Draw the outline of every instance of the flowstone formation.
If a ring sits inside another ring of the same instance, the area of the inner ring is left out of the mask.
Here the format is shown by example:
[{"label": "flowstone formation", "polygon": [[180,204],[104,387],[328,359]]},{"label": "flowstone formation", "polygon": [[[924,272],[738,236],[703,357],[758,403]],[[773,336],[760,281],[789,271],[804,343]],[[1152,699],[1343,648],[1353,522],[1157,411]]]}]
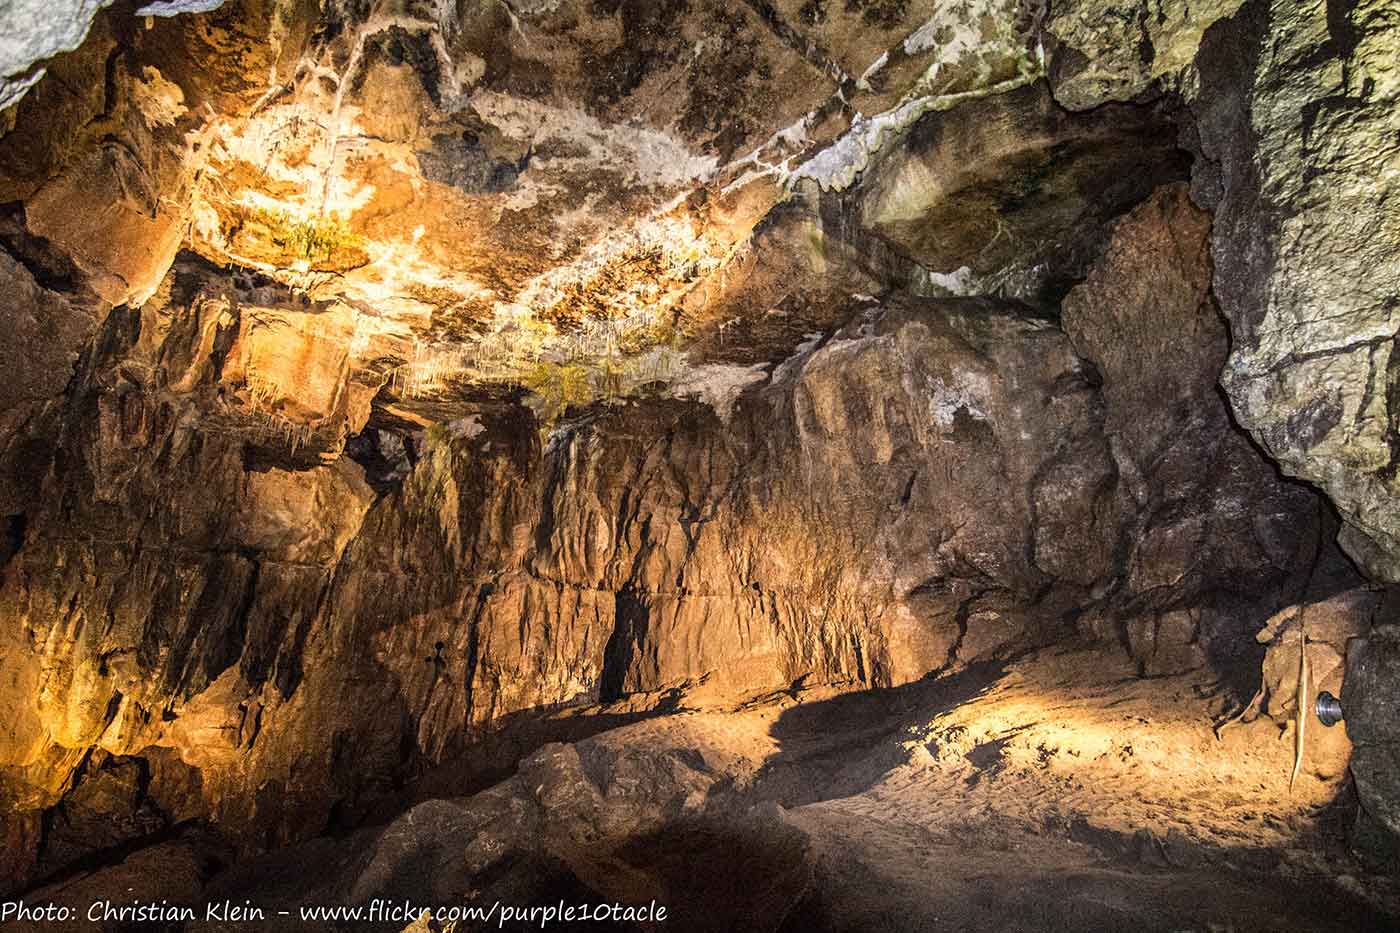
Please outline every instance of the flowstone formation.
[{"label": "flowstone formation", "polygon": [[[1206,3],[825,0],[419,4],[237,0],[78,9],[58,30],[14,6],[0,54],[0,274],[12,299],[0,343],[0,697],[0,885],[74,899],[162,865],[176,897],[267,895],[280,849],[355,831],[366,848],[276,896],[386,896],[420,847],[447,866],[423,888],[680,897],[694,917],[739,895],[720,886],[685,893],[656,841],[674,830],[712,859],[718,833],[766,840],[745,857],[772,882],[742,896],[771,929],[839,928],[860,895],[831,884],[833,823],[784,811],[813,801],[761,786],[800,753],[721,735],[727,717],[865,691],[951,708],[1024,688],[1089,704],[1087,734],[1064,737],[1026,706],[995,707],[998,728],[900,721],[924,737],[858,782],[829,761],[801,779],[859,796],[902,767],[994,781],[1014,735],[1037,735],[1046,772],[1061,754],[1132,772],[1133,747],[1089,742],[1113,715],[1073,691],[1141,681],[1141,708],[1189,701],[1250,763],[1319,688],[1342,694],[1356,750],[1339,729],[1309,739],[1287,834],[1249,836],[1262,851],[1306,837],[1314,873],[1340,846],[1316,815],[1338,798],[1359,850],[1383,857],[1400,835],[1392,690],[1395,545],[1390,367],[1395,258],[1394,13],[1384,4]],[[1230,828],[1212,825],[1187,841],[1141,842],[1176,870],[1228,843]],[[1121,845],[1052,808],[1029,820],[1119,858]],[[1383,890],[1358,881],[1346,895],[1384,910]],[[692,732],[669,721],[697,709],[714,718]],[[421,838],[415,813],[457,828]],[[982,684],[946,700],[931,684]],[[1059,784],[1056,807],[1091,805]],[[1069,643],[1100,662],[1055,660]],[[590,833],[617,848],[583,856]]]}]

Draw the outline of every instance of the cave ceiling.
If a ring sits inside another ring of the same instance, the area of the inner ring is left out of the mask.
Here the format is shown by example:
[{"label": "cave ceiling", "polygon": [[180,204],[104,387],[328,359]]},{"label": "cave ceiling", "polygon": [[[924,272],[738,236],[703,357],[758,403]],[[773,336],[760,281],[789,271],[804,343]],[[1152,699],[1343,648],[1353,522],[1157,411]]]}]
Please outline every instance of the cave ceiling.
[{"label": "cave ceiling", "polygon": [[[111,307],[145,308],[155,327],[193,313],[218,364],[175,390],[201,421],[275,440],[282,460],[332,462],[366,425],[419,430],[468,418],[484,404],[503,404],[536,419],[542,436],[593,404],[660,395],[698,399],[719,413],[799,348],[870,311],[887,295],[988,295],[1018,301],[1029,315],[1051,317],[1103,249],[1113,223],[1163,184],[1191,179],[1193,201],[1216,214],[1213,289],[1235,341],[1221,380],[1239,421],[1287,473],[1321,486],[1344,515],[1347,551],[1380,579],[1400,578],[1400,510],[1395,509],[1397,443],[1386,411],[1394,320],[1396,213],[1386,208],[1397,156],[1394,9],[1384,0],[1331,9],[1280,1],[1145,4],[1128,0],[745,0],[418,3],[357,0],[172,0],[154,3],[22,0],[7,8],[0,77],[0,237],[46,305],[0,353],[0,363],[17,370],[36,357],[65,372]],[[52,393],[27,375],[5,389],[23,426]],[[1278,33],[1289,41],[1261,52],[1262,36]],[[33,342],[54,321],[62,340]]]},{"label": "cave ceiling", "polygon": [[[737,3],[695,2],[479,3],[452,9],[419,3],[229,4],[194,18],[177,5],[114,6],[97,18],[81,51],[48,62],[51,75],[11,111],[23,116],[0,144],[6,171],[0,201],[22,204],[27,231],[71,258],[101,303],[164,304],[182,297],[165,274],[176,257],[241,274],[240,306],[275,330],[334,335],[359,382],[384,385],[378,407],[423,423],[461,416],[452,400],[519,388],[551,420],[570,405],[660,391],[720,398],[807,339],[858,312],[861,298],[902,286],[940,295],[987,280],[1029,299],[1074,276],[1091,228],[1185,171],[1171,126],[1149,107],[1069,114],[1052,101],[1047,85],[1044,12],[1014,0]],[[304,408],[305,373],[254,366],[232,390],[241,401]],[[1010,92],[990,119],[955,105]],[[912,136],[916,143],[890,158],[891,142]],[[951,154],[934,145],[940,136],[962,140]],[[1105,172],[1126,180],[1099,191]]]}]

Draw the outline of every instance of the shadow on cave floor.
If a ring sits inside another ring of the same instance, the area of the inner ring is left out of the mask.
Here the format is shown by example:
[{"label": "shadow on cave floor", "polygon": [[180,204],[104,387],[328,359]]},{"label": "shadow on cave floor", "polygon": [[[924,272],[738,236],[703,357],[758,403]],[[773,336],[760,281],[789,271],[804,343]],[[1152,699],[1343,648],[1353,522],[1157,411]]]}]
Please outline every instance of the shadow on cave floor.
[{"label": "shadow on cave floor", "polygon": [[[1044,648],[896,688],[852,693],[838,686],[784,689],[741,703],[664,694],[591,710],[564,710],[545,732],[578,744],[542,748],[525,764],[527,779],[508,781],[470,799],[439,800],[407,811],[386,828],[365,828],[340,839],[322,838],[232,866],[203,886],[200,899],[249,898],[270,908],[316,903],[363,903],[371,894],[419,903],[549,904],[582,899],[667,904],[671,918],[653,926],[559,924],[549,928],[794,933],[889,931],[1358,931],[1395,929],[1396,883],[1366,875],[1344,848],[1345,752],[1318,741],[1290,795],[1291,742],[1269,718],[1243,724],[1217,739],[1210,726],[1226,695],[1210,670],[1140,679],[1126,654],[1101,646]],[[86,903],[162,855],[159,847],[118,867],[126,874],[96,875],[47,894]],[[388,929],[287,924],[263,928],[293,930]],[[205,925],[186,933],[234,929]]]},{"label": "shadow on cave floor", "polygon": [[816,801],[861,793],[907,759],[901,741],[913,723],[952,711],[982,695],[1007,674],[1006,661],[980,661],[951,676],[931,677],[896,687],[840,694],[828,699],[803,702],[786,709],[768,731],[780,750],[765,762],[755,787],[761,799],[772,799],[789,808]]},{"label": "shadow on cave floor", "polygon": [[1268,719],[1214,737],[1210,724],[1226,694],[1208,671],[1146,679],[1134,677],[1130,662],[1104,651],[1056,648],[901,687],[799,703],[773,715],[768,731],[776,746],[754,780],[753,795],[783,805],[786,819],[810,838],[815,879],[783,930],[1395,930],[1393,879],[1369,878],[1345,850],[1346,757],[1332,733],[1310,750],[1297,788],[1288,792],[1293,742]]},{"label": "shadow on cave floor", "polygon": [[471,796],[514,775],[521,760],[549,743],[575,743],[599,734],[675,712],[683,699],[681,690],[667,690],[649,694],[637,694],[611,704],[520,711],[501,718],[483,738],[427,769],[408,782],[401,792],[376,801],[363,819],[347,829],[386,822],[416,803],[432,799]]}]

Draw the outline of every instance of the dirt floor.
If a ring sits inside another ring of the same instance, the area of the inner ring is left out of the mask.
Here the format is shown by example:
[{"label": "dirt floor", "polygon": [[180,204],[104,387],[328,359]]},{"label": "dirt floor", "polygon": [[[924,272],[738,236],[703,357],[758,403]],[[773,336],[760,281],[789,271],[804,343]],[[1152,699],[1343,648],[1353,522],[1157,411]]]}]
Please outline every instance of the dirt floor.
[{"label": "dirt floor", "polygon": [[[247,898],[272,910],[311,903],[359,903],[376,893],[431,904],[459,900],[531,904],[600,899],[669,905],[668,922],[644,927],[550,925],[549,929],[626,929],[792,933],[911,931],[1354,931],[1400,929],[1396,866],[1364,867],[1346,851],[1347,745],[1344,730],[1316,728],[1299,778],[1290,792],[1292,732],[1266,719],[1213,732],[1240,701],[1204,671],[1144,680],[1121,652],[1051,649],[894,689],[862,692],[796,688],[751,698],[740,706],[706,697],[706,686],[666,699],[671,712],[640,714],[649,701],[558,712],[553,734],[576,736],[527,754],[514,775],[480,794],[438,786],[389,822],[242,862],[202,886],[202,899]],[[30,899],[82,904],[122,889],[126,898],[169,896],[171,870],[150,868],[175,849],[167,845],[136,854],[117,866],[66,881]],[[184,933],[247,931],[247,924],[196,923]],[[266,929],[308,930],[386,929],[370,926],[284,924]],[[410,930],[464,933],[479,926],[415,923]]]},{"label": "dirt floor", "polygon": [[[1054,650],[892,690],[823,696],[818,692],[773,694],[734,710],[683,713],[626,727],[627,741],[701,747],[709,755],[762,763],[738,779],[746,793],[782,805],[782,820],[809,835],[816,878],[781,928],[788,931],[1018,930],[1245,931],[1397,929],[1395,878],[1370,874],[1346,852],[1341,800],[1346,792],[1344,731],[1318,732],[1295,786],[1289,791],[1293,734],[1266,719],[1213,732],[1232,704],[1207,672],[1148,679],[1136,677],[1130,663],[1102,651]],[[714,904],[716,892],[705,877],[721,846],[669,834],[664,847],[687,849],[686,869],[675,876],[674,896]]]}]

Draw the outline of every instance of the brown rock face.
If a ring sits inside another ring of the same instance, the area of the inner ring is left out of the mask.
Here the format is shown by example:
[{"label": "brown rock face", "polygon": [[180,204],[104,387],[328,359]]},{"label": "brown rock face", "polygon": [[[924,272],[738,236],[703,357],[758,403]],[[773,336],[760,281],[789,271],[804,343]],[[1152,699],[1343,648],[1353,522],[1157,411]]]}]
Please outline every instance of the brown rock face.
[{"label": "brown rock face", "polygon": [[[89,342],[98,323],[88,307],[65,294],[67,266],[46,269],[41,262],[34,262],[32,270],[9,253],[0,254],[0,281],[16,305],[0,349],[0,362],[12,376],[0,390],[5,443],[0,453],[0,506],[7,515],[21,514],[37,493],[39,482],[53,447],[57,424],[55,415],[79,354]],[[42,277],[59,288],[47,288],[39,283]]]},{"label": "brown rock face", "polygon": [[[983,299],[848,299],[847,325],[813,339],[776,367],[712,367],[701,402],[657,398],[575,412],[540,444],[530,412],[511,398],[477,398],[452,421],[418,429],[389,403],[373,406],[372,351],[353,352],[336,306],[289,302],[283,290],[182,260],[143,310],[113,310],[65,400],[65,434],[0,596],[16,625],[1,656],[17,702],[4,746],[7,787],[24,810],[66,801],[97,779],[86,750],[159,757],[140,799],[204,812],[248,846],[307,836],[354,817],[397,784],[548,708],[696,684],[735,697],[800,681],[890,687],[1057,636],[1077,616],[1082,631],[1124,643],[1149,674],[1232,660],[1241,633],[1271,615],[1315,515],[1310,496],[1274,481],[1248,444],[1220,444],[1229,424],[1207,377],[1224,346],[1206,289],[1205,221],[1177,188],[1165,189],[1115,228],[1106,257],[1066,302],[1065,331],[1013,304]],[[1168,365],[1152,372],[1129,366],[1122,345],[1145,348]]]},{"label": "brown rock face", "polygon": [[1104,425],[1113,454],[1124,524],[1118,546],[1124,569],[1122,594],[1132,608],[1127,637],[1147,672],[1163,673],[1199,665],[1203,652],[1228,657],[1264,621],[1230,595],[1251,593],[1271,579],[1299,587],[1308,549],[1318,547],[1313,497],[1302,489],[1259,476],[1267,463],[1232,424],[1214,381],[1228,349],[1225,327],[1210,292],[1209,216],[1190,204],[1184,185],[1166,187],[1115,225],[1106,251],[1083,284],[1070,291],[1063,304],[1063,325],[1078,351],[1097,368],[1106,405]]},{"label": "brown rock face", "polygon": [[188,205],[212,140],[240,125],[258,101],[266,79],[285,80],[306,25],[294,13],[257,1],[232,4],[208,18],[161,18],[147,30],[132,16],[101,16],[86,44],[54,65],[53,74],[17,105],[15,129],[0,140],[0,202],[23,201],[27,229],[63,252],[85,274],[88,284],[105,303],[142,302],[156,289],[188,232]]},{"label": "brown rock face", "polygon": [[[543,891],[684,899],[683,870],[658,840],[680,821],[704,852],[762,837],[692,909],[720,899],[775,919],[814,899],[813,833],[745,794],[764,772],[762,744],[652,730],[645,755],[600,730],[696,704],[730,711],[815,690],[914,697],[931,674],[974,685],[1020,652],[1081,641],[1162,704],[1172,683],[1219,697],[1281,722],[1307,706],[1289,665],[1310,658],[1316,688],[1345,691],[1363,838],[1398,834],[1392,654],[1387,597],[1330,547],[1334,534],[1374,579],[1392,579],[1391,283],[1394,79],[1386,12],[1373,2],[1295,11],[1285,3],[971,2],[612,0],[446,5],[240,0],[192,15],[141,17],[118,5],[0,48],[0,288],[0,710],[0,885],[74,899],[155,866],[188,893],[228,859],[355,829],[368,850],[338,853],[323,893],[365,898],[391,889],[407,863],[429,865],[422,897],[484,879],[505,897]],[[1005,735],[928,732],[917,759],[954,755],[994,777],[1018,722]],[[1350,748],[1339,730],[1309,752],[1307,778],[1334,789]],[[1134,751],[1070,737],[1100,768]],[[1308,487],[1284,479],[1266,455],[1329,493],[1339,516]],[[111,883],[72,874],[106,861]],[[495,874],[508,837],[520,865]],[[484,791],[471,805],[423,799]]]}]

